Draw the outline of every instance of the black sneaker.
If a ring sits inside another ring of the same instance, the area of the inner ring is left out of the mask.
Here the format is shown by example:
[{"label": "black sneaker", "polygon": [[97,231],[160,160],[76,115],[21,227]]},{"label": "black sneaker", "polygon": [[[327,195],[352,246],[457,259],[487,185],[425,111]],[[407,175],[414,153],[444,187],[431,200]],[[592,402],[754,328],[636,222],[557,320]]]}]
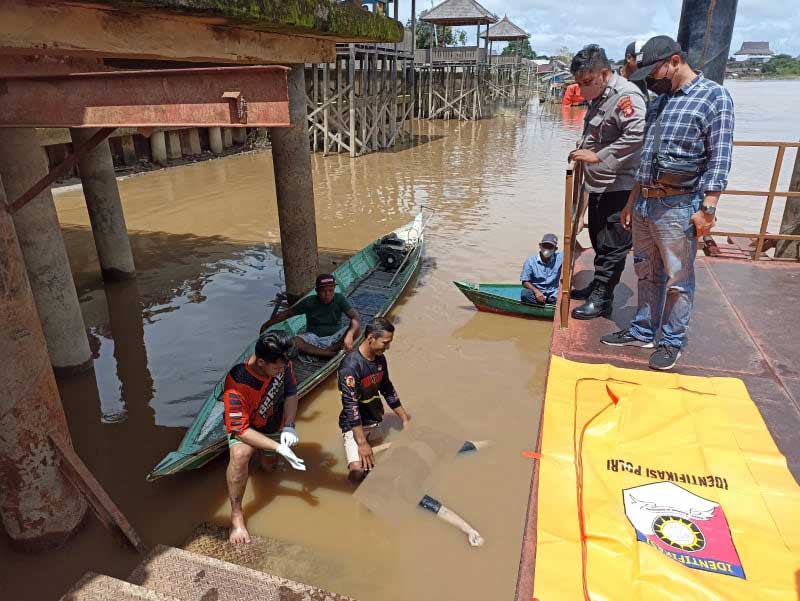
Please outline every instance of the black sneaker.
[{"label": "black sneaker", "polygon": [[681,354],[680,348],[664,344],[661,344],[655,352],[650,356],[649,363],[650,368],[664,371],[672,369],[675,365]]},{"label": "black sneaker", "polygon": [[632,336],[629,330],[627,329],[612,334],[601,336],[600,341],[604,344],[614,346],[632,346],[642,348],[653,348],[654,344],[652,341],[648,342],[642,341]]}]

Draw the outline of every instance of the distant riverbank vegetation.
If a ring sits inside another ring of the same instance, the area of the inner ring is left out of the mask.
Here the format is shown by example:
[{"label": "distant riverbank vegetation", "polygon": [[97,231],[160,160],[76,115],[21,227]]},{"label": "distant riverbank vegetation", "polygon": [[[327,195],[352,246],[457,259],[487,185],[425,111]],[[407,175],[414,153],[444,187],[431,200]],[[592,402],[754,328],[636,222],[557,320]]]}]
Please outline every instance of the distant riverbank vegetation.
[{"label": "distant riverbank vegetation", "polygon": [[761,65],[758,71],[749,71],[740,75],[740,79],[796,79],[800,78],[800,59],[794,58],[787,54],[779,54],[774,56],[768,61]]}]

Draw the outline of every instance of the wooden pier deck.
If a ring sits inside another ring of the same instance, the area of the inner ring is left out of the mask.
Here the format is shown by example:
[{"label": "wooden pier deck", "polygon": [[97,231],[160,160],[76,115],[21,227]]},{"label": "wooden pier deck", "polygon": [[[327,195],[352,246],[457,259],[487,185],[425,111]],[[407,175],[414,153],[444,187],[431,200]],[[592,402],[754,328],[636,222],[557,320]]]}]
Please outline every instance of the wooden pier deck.
[{"label": "wooden pier deck", "polygon": [[[800,322],[797,311],[797,300],[800,296],[800,265],[794,262],[770,261],[753,262],[744,260],[700,256],[696,262],[697,287],[687,346],[676,368],[677,373],[714,377],[735,377],[744,382],[778,448],[785,455],[791,474],[800,483]],[[570,320],[568,328],[562,328],[557,309],[550,354],[585,363],[605,363],[636,369],[648,369],[649,349],[608,347],[599,342],[600,336],[627,327],[636,310],[636,279],[630,258],[616,294],[612,318],[587,321]],[[516,600],[529,601],[534,596],[533,585],[536,550],[538,464],[535,464],[522,550]],[[574,284],[579,288],[592,277],[593,253],[588,250],[576,259]]]}]

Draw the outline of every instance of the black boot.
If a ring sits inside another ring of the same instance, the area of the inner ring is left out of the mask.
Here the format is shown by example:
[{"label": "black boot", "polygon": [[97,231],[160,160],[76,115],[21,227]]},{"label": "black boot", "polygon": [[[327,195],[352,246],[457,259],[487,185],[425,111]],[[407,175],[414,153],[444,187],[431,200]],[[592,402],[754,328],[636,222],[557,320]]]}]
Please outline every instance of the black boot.
[{"label": "black boot", "polygon": [[577,300],[584,300],[588,299],[594,289],[595,285],[594,279],[585,287],[575,289],[574,287],[570,292],[570,298]]},{"label": "black boot", "polygon": [[581,320],[588,320],[603,316],[608,316],[612,313],[613,297],[613,291],[609,290],[605,284],[597,283],[594,288],[586,303],[574,309],[571,314],[573,318]]}]

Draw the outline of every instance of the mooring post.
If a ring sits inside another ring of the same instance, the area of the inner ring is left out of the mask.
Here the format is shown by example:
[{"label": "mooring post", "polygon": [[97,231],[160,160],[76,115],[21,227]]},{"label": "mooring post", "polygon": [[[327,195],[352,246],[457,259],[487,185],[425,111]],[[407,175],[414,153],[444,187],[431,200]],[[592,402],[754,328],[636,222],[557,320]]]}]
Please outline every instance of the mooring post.
[{"label": "mooring post", "polygon": [[61,472],[59,459],[48,439],[49,432],[57,432],[69,440],[69,432],[49,358],[46,343],[11,214],[5,208],[6,194],[0,181],[0,316],[0,355],[3,359],[3,367],[0,371],[0,459],[0,519],[14,546],[22,550],[35,551],[56,547],[63,543],[80,524],[86,511],[86,502]]},{"label": "mooring post", "polygon": [[721,84],[724,79],[725,69],[728,59],[738,0],[684,0],[678,30],[677,41],[688,54],[689,63],[696,69],[702,71],[706,77]]},{"label": "mooring post", "polygon": [[[135,267],[111,154],[108,142],[104,141],[78,159],[78,167],[102,274],[105,280],[118,280],[127,279],[135,275]],[[69,131],[75,146],[88,141],[98,130],[89,128],[74,128]]]},{"label": "mooring post", "polygon": [[291,304],[313,288],[319,267],[311,161],[306,122],[307,118],[304,64],[294,64],[288,75],[290,127],[271,128],[272,154],[281,239],[281,245],[287,295]]}]

